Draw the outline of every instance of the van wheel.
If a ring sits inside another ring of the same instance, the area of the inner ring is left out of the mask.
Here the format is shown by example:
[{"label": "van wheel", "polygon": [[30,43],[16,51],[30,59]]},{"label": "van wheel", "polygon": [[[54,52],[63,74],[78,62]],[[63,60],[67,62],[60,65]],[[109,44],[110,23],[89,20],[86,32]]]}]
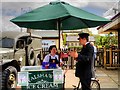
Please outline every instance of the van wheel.
[{"label": "van wheel", "polygon": [[28,58],[28,65],[30,66],[34,66],[35,64],[35,60],[34,55],[35,57],[34,51],[35,50],[31,48],[29,52],[27,53],[29,53]]},{"label": "van wheel", "polygon": [[17,85],[17,71],[15,67],[11,66],[8,67],[8,68],[3,71],[2,76],[2,88],[6,90],[11,88],[15,88]]}]

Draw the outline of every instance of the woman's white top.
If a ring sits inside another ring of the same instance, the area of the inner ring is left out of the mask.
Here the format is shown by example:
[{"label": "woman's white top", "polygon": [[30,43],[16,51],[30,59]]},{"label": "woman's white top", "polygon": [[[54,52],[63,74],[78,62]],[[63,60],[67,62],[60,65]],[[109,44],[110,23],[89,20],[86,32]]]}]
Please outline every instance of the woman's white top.
[{"label": "woman's white top", "polygon": [[[43,62],[49,62],[49,61],[51,55],[51,59],[53,59],[57,58],[57,60],[59,60],[58,55],[56,55],[52,56],[51,54],[47,54],[44,59]],[[60,61],[61,62],[62,62],[61,58]]]}]

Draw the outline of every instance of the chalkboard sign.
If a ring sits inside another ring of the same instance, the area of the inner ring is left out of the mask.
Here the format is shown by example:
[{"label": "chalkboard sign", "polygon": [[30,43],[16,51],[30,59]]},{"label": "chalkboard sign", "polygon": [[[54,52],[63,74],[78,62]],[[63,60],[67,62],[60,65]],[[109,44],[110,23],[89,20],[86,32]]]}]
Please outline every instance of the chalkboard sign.
[{"label": "chalkboard sign", "polygon": [[25,89],[30,90],[35,90],[46,89],[53,90],[53,89],[57,90],[61,90],[63,87],[63,79],[64,81],[63,71],[60,69],[49,69],[47,70],[36,71],[20,72],[18,74],[18,85],[22,86],[22,90],[27,90]]}]

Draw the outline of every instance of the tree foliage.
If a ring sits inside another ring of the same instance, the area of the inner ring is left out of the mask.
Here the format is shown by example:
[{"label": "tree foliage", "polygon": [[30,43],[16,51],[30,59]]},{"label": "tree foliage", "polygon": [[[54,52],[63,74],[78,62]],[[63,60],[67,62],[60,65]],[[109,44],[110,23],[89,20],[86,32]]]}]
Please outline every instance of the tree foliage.
[{"label": "tree foliage", "polygon": [[95,42],[96,40],[95,44],[98,46],[104,46],[108,48],[110,48],[108,47],[115,45],[113,46],[117,46],[118,42],[117,37],[114,35],[108,34],[104,36],[96,35],[95,38]]},{"label": "tree foliage", "polygon": [[65,33],[63,33],[63,45],[67,44],[66,43],[66,40],[67,34]]}]

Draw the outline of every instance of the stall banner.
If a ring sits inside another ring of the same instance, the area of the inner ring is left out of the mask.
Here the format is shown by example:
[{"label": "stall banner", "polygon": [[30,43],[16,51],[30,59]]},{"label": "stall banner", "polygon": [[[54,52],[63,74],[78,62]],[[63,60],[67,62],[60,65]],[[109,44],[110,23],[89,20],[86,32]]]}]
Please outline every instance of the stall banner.
[{"label": "stall banner", "polygon": [[61,89],[63,86],[63,79],[64,81],[63,71],[60,69],[50,69],[46,70],[34,71],[30,71],[26,72],[28,71],[19,72],[18,75],[18,85],[22,86],[23,88],[27,88],[27,90],[36,89],[52,89],[50,90],[57,89]]}]

